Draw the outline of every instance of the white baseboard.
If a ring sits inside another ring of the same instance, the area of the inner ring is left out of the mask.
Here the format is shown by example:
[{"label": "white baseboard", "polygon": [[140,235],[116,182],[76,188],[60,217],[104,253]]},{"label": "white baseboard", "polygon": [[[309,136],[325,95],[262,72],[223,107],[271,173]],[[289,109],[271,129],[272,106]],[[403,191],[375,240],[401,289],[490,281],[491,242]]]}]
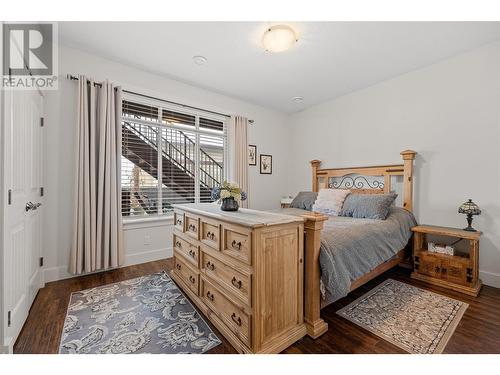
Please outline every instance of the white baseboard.
[{"label": "white baseboard", "polygon": [[69,278],[74,276],[75,275],[71,275],[68,271],[68,266],[59,266],[55,267],[46,268],[43,270],[44,274],[44,282],[46,283],[50,282],[64,279]]},{"label": "white baseboard", "polygon": [[[145,263],[172,257],[173,255],[173,247],[168,247],[149,251],[130,254],[126,254],[125,259],[123,266],[128,266]],[[68,271],[68,266],[57,266],[57,267],[44,268],[44,279],[45,283],[75,277],[75,275],[70,274]],[[102,272],[103,271],[98,271],[94,273]]]},{"label": "white baseboard", "polygon": [[127,254],[125,259],[124,266],[127,266],[149,262],[158,260],[173,257],[173,247],[169,247],[165,248],[132,254]]},{"label": "white baseboard", "polygon": [[482,281],[484,285],[492,286],[493,287],[500,288],[500,274],[484,271],[479,271],[479,276]]},{"label": "white baseboard", "polygon": [[[0,345],[0,354],[13,354],[14,340],[13,341],[12,338],[3,338],[5,340],[3,345]],[[9,340],[9,339],[10,339],[10,343]]]}]

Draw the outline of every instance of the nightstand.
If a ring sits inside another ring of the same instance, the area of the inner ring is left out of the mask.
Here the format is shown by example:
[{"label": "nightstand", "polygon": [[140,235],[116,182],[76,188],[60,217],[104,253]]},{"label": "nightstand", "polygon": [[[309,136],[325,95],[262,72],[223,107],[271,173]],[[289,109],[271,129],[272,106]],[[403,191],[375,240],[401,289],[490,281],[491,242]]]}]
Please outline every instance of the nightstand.
[{"label": "nightstand", "polygon": [[[482,232],[471,232],[460,229],[427,225],[420,225],[412,228],[414,235],[414,245],[413,252],[414,270],[411,277],[435,285],[447,288],[473,296],[477,296],[481,287],[481,281],[479,278],[479,240]],[[431,237],[439,238],[439,241],[456,245],[454,255],[451,255],[429,251],[428,243]]]}]

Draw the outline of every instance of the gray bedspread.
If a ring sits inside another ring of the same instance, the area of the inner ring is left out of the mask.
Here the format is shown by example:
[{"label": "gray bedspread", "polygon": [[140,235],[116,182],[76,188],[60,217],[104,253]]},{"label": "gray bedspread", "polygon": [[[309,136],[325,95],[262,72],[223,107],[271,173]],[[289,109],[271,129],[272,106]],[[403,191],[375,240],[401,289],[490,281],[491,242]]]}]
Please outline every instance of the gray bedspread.
[{"label": "gray bedspread", "polygon": [[417,224],[413,215],[404,209],[397,207],[392,207],[386,220],[361,219],[357,218],[332,216],[326,221],[321,234],[321,247],[320,258],[323,306],[327,305],[347,295],[352,282],[392,257],[400,250],[405,247],[411,237],[411,228]]}]

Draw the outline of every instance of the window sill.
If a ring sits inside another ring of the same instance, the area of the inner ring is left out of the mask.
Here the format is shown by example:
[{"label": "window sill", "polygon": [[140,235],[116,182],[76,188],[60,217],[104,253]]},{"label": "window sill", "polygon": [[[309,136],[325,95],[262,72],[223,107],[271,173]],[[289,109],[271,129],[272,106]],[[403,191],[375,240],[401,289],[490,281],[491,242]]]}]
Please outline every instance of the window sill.
[{"label": "window sill", "polygon": [[157,216],[153,217],[137,218],[123,218],[123,229],[128,230],[139,229],[153,227],[159,227],[173,225],[173,214],[171,215]]}]

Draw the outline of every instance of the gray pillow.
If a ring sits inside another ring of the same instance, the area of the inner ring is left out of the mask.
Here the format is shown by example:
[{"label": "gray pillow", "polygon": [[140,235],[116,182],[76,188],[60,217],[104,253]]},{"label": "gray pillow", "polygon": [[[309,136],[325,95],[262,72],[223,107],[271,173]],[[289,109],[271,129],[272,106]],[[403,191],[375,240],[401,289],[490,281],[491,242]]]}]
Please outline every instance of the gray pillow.
[{"label": "gray pillow", "polygon": [[358,194],[354,193],[347,196],[344,202],[340,216],[346,216],[356,218],[364,218],[385,220],[389,212],[390,207],[398,195],[394,193],[386,194]]},{"label": "gray pillow", "polygon": [[312,207],[317,198],[318,193],[316,192],[300,192],[293,200],[290,205],[291,208],[297,208],[312,211]]}]

